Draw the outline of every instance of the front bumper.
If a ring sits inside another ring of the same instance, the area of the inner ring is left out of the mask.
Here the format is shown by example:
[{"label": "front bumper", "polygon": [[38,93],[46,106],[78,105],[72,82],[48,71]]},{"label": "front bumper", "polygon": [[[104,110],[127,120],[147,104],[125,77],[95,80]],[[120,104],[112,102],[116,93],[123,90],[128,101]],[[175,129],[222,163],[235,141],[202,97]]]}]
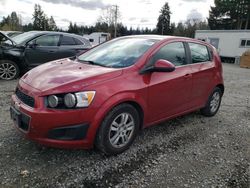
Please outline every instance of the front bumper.
[{"label": "front bumper", "polygon": [[[41,105],[34,108],[28,106],[21,102],[14,93],[11,99],[12,99],[11,106],[11,116],[16,128],[25,135],[26,138],[36,141],[40,144],[53,147],[64,148],[79,149],[77,148],[90,149],[93,145],[94,135],[90,128],[93,117],[93,113],[87,109],[65,110],[60,110],[48,109]],[[42,98],[36,98],[39,104],[43,104]]]}]

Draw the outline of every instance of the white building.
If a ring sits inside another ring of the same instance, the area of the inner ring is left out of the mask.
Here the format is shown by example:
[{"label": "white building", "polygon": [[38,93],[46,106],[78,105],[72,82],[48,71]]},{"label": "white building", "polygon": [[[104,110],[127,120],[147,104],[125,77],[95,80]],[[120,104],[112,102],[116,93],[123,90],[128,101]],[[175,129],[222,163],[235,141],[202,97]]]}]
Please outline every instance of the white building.
[{"label": "white building", "polygon": [[228,58],[235,59],[236,57],[240,57],[244,52],[250,49],[250,30],[197,30],[195,34],[195,38],[198,39],[205,41],[211,44],[215,47],[216,47],[219,53],[222,58]]}]

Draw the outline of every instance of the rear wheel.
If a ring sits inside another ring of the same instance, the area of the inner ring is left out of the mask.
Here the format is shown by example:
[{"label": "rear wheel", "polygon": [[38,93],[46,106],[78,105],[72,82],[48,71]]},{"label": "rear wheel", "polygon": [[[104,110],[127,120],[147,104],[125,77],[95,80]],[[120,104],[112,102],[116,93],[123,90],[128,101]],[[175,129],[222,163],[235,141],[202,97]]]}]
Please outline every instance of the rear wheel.
[{"label": "rear wheel", "polygon": [[0,79],[7,80],[11,80],[17,78],[19,76],[20,72],[19,68],[15,62],[8,60],[3,60],[1,61],[0,62]]},{"label": "rear wheel", "polygon": [[206,116],[210,117],[215,115],[219,109],[221,103],[222,93],[221,89],[217,87],[213,90],[213,91],[211,95],[210,95],[206,105],[205,107],[201,109],[201,113],[205,116]]},{"label": "rear wheel", "polygon": [[128,104],[122,104],[112,109],[105,118],[97,134],[96,143],[97,148],[106,154],[110,155],[117,154],[118,154],[124,151],[129,148],[129,147],[133,142],[136,136],[139,129],[139,115],[136,109],[132,106]]}]

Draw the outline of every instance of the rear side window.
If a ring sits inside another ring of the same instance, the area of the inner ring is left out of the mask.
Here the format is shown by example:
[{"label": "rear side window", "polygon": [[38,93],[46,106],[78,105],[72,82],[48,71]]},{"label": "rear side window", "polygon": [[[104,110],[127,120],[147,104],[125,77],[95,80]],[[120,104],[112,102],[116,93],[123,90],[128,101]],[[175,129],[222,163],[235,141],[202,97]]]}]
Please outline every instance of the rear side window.
[{"label": "rear side window", "polygon": [[190,50],[191,52],[191,57],[193,65],[195,63],[207,62],[210,61],[210,57],[207,47],[203,45],[194,43],[189,43]]},{"label": "rear side window", "polygon": [[46,35],[42,36],[37,39],[36,40],[36,44],[39,46],[58,46],[59,38],[61,36],[57,35]]},{"label": "rear side window", "polygon": [[76,43],[73,37],[65,36],[63,36],[61,41],[61,45],[76,45]]},{"label": "rear side window", "polygon": [[79,40],[75,38],[74,39],[74,40],[77,46],[78,45],[84,45],[82,44],[84,43]]},{"label": "rear side window", "polygon": [[168,44],[163,47],[154,55],[150,61],[150,64],[152,64],[156,62],[157,60],[162,59],[166,60],[172,63],[176,66],[186,65],[186,60],[185,49],[184,44],[181,42],[175,42],[173,43]]}]

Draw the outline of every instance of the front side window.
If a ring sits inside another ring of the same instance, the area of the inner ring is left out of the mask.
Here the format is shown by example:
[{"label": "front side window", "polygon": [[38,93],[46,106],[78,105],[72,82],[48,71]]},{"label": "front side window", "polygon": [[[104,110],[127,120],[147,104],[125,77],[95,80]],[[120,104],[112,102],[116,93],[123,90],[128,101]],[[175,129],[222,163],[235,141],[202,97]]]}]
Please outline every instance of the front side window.
[{"label": "front side window", "polygon": [[35,40],[37,41],[35,43],[39,46],[58,46],[58,44],[60,36],[58,35],[46,35],[42,36]]},{"label": "front side window", "polygon": [[90,62],[94,64],[107,67],[120,68],[127,67],[132,65],[136,62],[138,58],[142,56],[157,40],[152,39],[138,38],[122,38],[124,39],[119,39],[110,41],[94,48],[86,52],[78,57],[78,60],[84,62]]},{"label": "front side window", "polygon": [[159,50],[159,51],[155,53],[151,59],[149,64],[151,65],[155,63],[157,60],[161,59],[166,60],[172,63],[176,66],[186,65],[186,57],[184,44],[181,42],[175,42],[166,45]]},{"label": "front side window", "polygon": [[207,62],[210,61],[210,58],[207,47],[203,45],[194,43],[189,43],[190,50],[191,52],[191,57],[193,65],[195,63]]}]

